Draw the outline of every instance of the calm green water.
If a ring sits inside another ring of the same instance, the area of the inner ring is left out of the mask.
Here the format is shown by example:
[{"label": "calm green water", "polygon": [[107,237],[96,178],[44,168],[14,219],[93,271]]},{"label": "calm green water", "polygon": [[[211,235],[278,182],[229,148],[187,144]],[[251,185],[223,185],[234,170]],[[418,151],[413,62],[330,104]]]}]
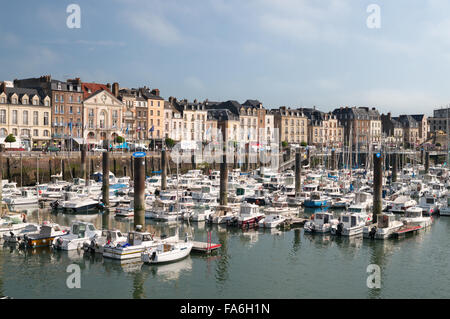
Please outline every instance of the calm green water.
[{"label": "calm green water", "polygon": [[[65,252],[42,249],[23,251],[0,245],[0,294],[18,298],[450,298],[450,252],[447,245],[450,235],[450,218],[437,218],[430,229],[415,236],[401,240],[372,241],[360,238],[337,238],[325,235],[309,236],[300,229],[283,232],[258,230],[245,232],[216,226],[210,228],[203,224],[193,226],[195,239],[206,241],[208,229],[212,230],[213,241],[221,243],[222,247],[215,256],[192,255],[186,259],[176,263],[158,266],[151,266],[134,263],[124,264],[81,252]],[[130,226],[129,222],[121,221],[107,215],[82,216],[99,227],[106,226],[127,231]],[[381,268],[381,289],[369,289],[366,284],[367,276],[366,269],[369,264],[378,264]],[[81,289],[69,289],[66,285],[67,274],[66,269],[69,264],[78,264],[81,269]],[[71,220],[80,216],[60,215],[51,215],[42,211],[29,213],[30,221],[50,217],[59,224],[69,225]],[[148,224],[147,229],[169,234],[173,233],[175,228],[166,225]]]}]

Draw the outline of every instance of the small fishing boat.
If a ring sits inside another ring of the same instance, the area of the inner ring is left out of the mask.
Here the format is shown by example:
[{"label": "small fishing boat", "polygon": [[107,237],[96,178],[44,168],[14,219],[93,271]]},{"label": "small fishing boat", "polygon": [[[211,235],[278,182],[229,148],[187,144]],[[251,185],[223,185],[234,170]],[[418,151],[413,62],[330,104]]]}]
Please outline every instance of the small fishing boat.
[{"label": "small fishing boat", "polygon": [[433,220],[432,217],[427,217],[423,216],[422,208],[418,207],[413,207],[408,209],[405,213],[404,218],[403,216],[400,220],[407,226],[421,226],[424,228],[431,226]]},{"label": "small fishing boat", "polygon": [[390,237],[394,232],[400,229],[404,225],[402,221],[396,220],[395,215],[391,213],[384,213],[377,216],[377,223],[369,225],[364,227],[363,234],[364,238],[377,239],[386,239]]},{"label": "small fishing boat", "polygon": [[240,205],[240,209],[239,214],[237,217],[237,225],[240,227],[248,227],[252,226],[257,225],[260,220],[264,217],[264,214],[259,211],[259,206],[245,202]]},{"label": "small fishing boat", "polygon": [[40,227],[39,233],[27,235],[27,234],[24,235],[22,241],[18,243],[24,247],[33,247],[31,248],[40,247],[47,247],[52,245],[53,240],[57,237],[62,236],[68,233],[68,229],[62,227],[58,224],[50,222],[44,222]]},{"label": "small fishing boat", "polygon": [[7,204],[13,206],[27,205],[31,205],[38,204],[38,196],[36,195],[36,191],[28,190],[22,190],[20,195],[12,196],[5,198],[4,201]]},{"label": "small fishing boat", "polygon": [[410,196],[405,196],[401,195],[403,196],[398,196],[394,201],[388,204],[388,211],[394,213],[403,213],[408,209],[417,205],[417,202],[409,197]]},{"label": "small fishing boat", "polygon": [[[161,242],[154,246],[145,249],[141,254],[141,259],[143,263],[150,264],[154,264],[174,262],[182,259],[188,256],[192,250],[193,244],[187,235],[184,241],[166,242]],[[178,237],[178,235],[175,236]]]},{"label": "small fishing boat", "polygon": [[447,195],[443,204],[440,208],[440,215],[443,216],[450,216],[450,195]]},{"label": "small fishing boat", "polygon": [[26,222],[26,216],[23,212],[19,214],[12,214],[6,215],[0,218],[0,234],[7,232],[14,231],[19,231],[26,228],[27,226],[28,228],[30,224]]},{"label": "small fishing boat", "polygon": [[81,221],[76,221],[72,223],[71,228],[69,232],[61,236],[55,237],[52,242],[52,244],[55,249],[66,250],[66,251],[80,249],[83,247],[84,243],[89,243],[95,237],[101,236],[101,231],[96,229],[92,223]]},{"label": "small fishing boat", "polygon": [[359,235],[363,233],[363,228],[371,221],[371,217],[365,212],[354,212],[348,211],[350,212],[345,212],[341,213],[338,224],[331,225],[331,234],[341,236],[352,236]]},{"label": "small fishing boat", "polygon": [[441,203],[439,203],[438,196],[435,194],[428,193],[419,199],[419,203],[417,206],[421,208],[424,215],[428,215],[439,214]]},{"label": "small fishing boat", "polygon": [[315,208],[328,207],[330,203],[330,199],[329,197],[324,195],[319,192],[312,192],[309,199],[305,200],[304,202],[304,206],[310,208]]},{"label": "small fishing boat", "polygon": [[127,242],[127,238],[121,231],[117,230],[103,230],[101,236],[95,236],[92,238],[90,243],[84,241],[83,249],[88,252],[98,253],[103,254],[105,245],[111,245],[109,246],[119,245],[123,244]]},{"label": "small fishing boat", "polygon": [[312,215],[312,220],[305,222],[304,227],[305,232],[314,233],[327,233],[331,232],[331,229],[333,225],[337,225],[339,222],[339,220],[334,218],[333,214],[330,212],[316,212],[316,213]]},{"label": "small fishing boat", "polygon": [[153,235],[147,232],[141,232],[133,231],[128,233],[127,237],[127,241],[124,243],[115,244],[113,243],[105,244],[103,248],[103,257],[121,260],[124,260],[136,258],[140,258],[142,253],[145,249],[150,247],[156,244],[153,238]]},{"label": "small fishing boat", "polygon": [[258,222],[258,226],[262,228],[275,228],[279,226],[285,222],[286,220],[287,219],[283,216],[278,214],[279,215],[266,215],[266,217],[262,219]]}]

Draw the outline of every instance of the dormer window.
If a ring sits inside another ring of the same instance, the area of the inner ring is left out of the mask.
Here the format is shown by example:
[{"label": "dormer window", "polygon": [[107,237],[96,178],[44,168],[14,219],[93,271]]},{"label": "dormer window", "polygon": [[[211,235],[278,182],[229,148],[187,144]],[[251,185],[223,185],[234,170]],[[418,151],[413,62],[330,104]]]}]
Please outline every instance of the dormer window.
[{"label": "dormer window", "polygon": [[13,98],[12,99],[12,104],[17,104],[18,102],[17,98],[15,97]]},{"label": "dormer window", "polygon": [[6,98],[5,97],[1,97],[1,103],[4,104],[6,103]]},{"label": "dormer window", "polygon": [[28,104],[28,99],[27,98],[23,98],[22,103],[23,104]]},{"label": "dormer window", "polygon": [[58,90],[61,90],[61,84],[60,81],[57,85]]},{"label": "dormer window", "polygon": [[38,98],[34,98],[33,101],[33,105],[38,105],[39,99]]}]

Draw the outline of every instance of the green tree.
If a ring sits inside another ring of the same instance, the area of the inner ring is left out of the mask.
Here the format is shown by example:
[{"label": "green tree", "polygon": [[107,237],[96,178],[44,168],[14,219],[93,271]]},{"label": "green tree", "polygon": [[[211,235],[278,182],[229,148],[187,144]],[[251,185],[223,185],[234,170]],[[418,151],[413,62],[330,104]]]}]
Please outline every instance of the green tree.
[{"label": "green tree", "polygon": [[125,142],[125,138],[124,138],[121,136],[116,136],[115,141],[116,143],[121,144]]},{"label": "green tree", "polygon": [[302,141],[301,144],[302,147],[306,147],[308,144],[304,141]]},{"label": "green tree", "polygon": [[282,146],[283,148],[287,148],[288,146],[288,142],[284,141],[282,141]]},{"label": "green tree", "polygon": [[10,143],[10,149],[11,147],[11,143],[17,142],[16,141],[16,139],[14,135],[12,134],[10,134],[5,138],[5,142]]},{"label": "green tree", "polygon": [[165,144],[168,148],[172,148],[175,144],[175,141],[174,140],[170,138],[166,138],[165,140]]}]

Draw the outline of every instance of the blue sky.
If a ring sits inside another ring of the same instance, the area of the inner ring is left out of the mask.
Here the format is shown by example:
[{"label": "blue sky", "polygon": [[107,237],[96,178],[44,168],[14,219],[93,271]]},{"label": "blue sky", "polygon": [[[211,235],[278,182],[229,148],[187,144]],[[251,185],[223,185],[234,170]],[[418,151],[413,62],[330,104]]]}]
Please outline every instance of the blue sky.
[{"label": "blue sky", "polygon": [[[326,111],[342,106],[361,106],[378,107],[382,112],[431,114],[433,109],[450,103],[449,77],[450,73],[450,0],[434,0],[359,1],[351,0],[184,0],[172,1],[104,0],[88,1],[40,0],[36,1],[10,1],[2,3],[0,14],[0,81],[49,74],[58,79],[80,77],[85,81],[104,83],[117,81],[124,87],[147,86],[160,89],[162,96],[215,101],[232,99],[243,102],[247,99],[259,99],[268,109],[284,105],[294,107],[315,107]],[[66,28],[66,6],[76,2],[81,8],[81,29]],[[381,6],[381,29],[369,29],[366,24],[368,5],[373,3]]]}]

